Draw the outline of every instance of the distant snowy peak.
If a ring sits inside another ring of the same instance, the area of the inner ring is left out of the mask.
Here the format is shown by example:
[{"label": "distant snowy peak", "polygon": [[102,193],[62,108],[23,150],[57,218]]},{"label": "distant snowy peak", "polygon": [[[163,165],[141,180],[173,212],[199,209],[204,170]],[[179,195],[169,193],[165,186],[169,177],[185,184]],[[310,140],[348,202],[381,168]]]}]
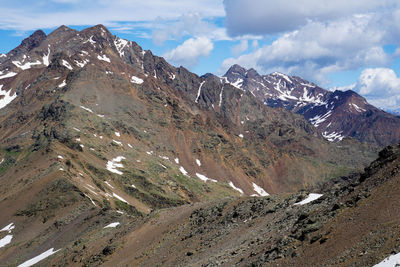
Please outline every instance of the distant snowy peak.
[{"label": "distant snowy peak", "polygon": [[353,137],[361,141],[365,141],[382,145],[386,145],[395,141],[394,134],[390,137],[386,134],[378,134],[384,131],[384,123],[389,121],[391,125],[399,133],[400,123],[400,118],[397,118],[378,109],[371,105],[362,97],[353,91],[338,91],[333,92],[322,88],[313,83],[296,76],[291,76],[278,72],[274,72],[267,75],[260,75],[253,69],[248,70],[238,65],[233,65],[221,78],[221,82],[230,84],[235,87],[245,91],[249,91],[266,105],[275,108],[283,108],[302,115],[315,127],[319,130],[326,140],[333,142],[341,141],[346,136]]}]

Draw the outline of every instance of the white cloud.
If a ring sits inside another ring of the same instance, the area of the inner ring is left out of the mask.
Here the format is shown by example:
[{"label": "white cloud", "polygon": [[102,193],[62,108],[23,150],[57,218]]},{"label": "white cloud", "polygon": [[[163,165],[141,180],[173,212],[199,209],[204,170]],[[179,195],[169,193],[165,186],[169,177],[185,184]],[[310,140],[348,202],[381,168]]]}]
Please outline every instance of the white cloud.
[{"label": "white cloud", "polygon": [[375,17],[371,15],[356,15],[343,19],[324,23],[316,21],[310,21],[299,29],[285,34],[281,36],[270,45],[266,45],[257,49],[251,53],[235,58],[228,58],[222,63],[221,71],[228,69],[231,65],[236,63],[248,68],[252,67],[263,73],[269,73],[275,71],[279,71],[290,74],[298,75],[310,80],[327,85],[326,75],[334,72],[346,70],[355,69],[366,66],[385,66],[390,62],[390,58],[381,47],[385,34],[380,28],[376,22]]},{"label": "white cloud", "polygon": [[377,98],[384,97],[389,97],[395,95],[400,95],[400,79],[392,69],[386,68],[369,68],[362,71],[355,88],[361,95],[371,97]]},{"label": "white cloud", "polygon": [[257,49],[259,46],[258,40],[253,40],[252,43],[252,47],[253,49]]},{"label": "white cloud", "polygon": [[367,99],[368,102],[376,106],[385,110],[400,110],[400,79],[392,69],[388,68],[368,68],[363,70],[358,79],[357,82],[349,86],[337,87],[332,88],[331,90],[335,89],[342,90],[353,90],[355,91]]},{"label": "white cloud", "polygon": [[231,50],[234,55],[237,56],[244,52],[248,50],[248,40],[241,40],[240,43],[232,47]]},{"label": "white cloud", "polygon": [[28,4],[21,0],[5,1],[0,6],[0,29],[4,29],[22,31],[34,30],[40,28],[45,29],[57,27],[62,24],[69,25],[88,25],[103,24],[108,25],[115,24],[119,22],[135,22],[152,21],[159,17],[167,19],[175,19],[185,14],[197,12],[203,17],[211,18],[214,17],[221,17],[225,15],[222,3],[221,1],[207,0],[190,1],[182,0],[163,1],[163,0],[142,1],[136,0],[98,0],[94,1],[84,0],[79,1],[71,0],[53,0],[33,1]]},{"label": "white cloud", "polygon": [[153,41],[157,44],[162,44],[165,40],[180,39],[185,36],[189,35],[193,37],[197,37],[206,36],[214,40],[226,40],[231,39],[227,34],[225,29],[217,27],[216,25],[210,22],[205,20],[199,13],[191,13],[180,16],[178,19],[172,21],[167,19],[162,19],[160,18],[156,19],[153,32]]},{"label": "white cloud", "polygon": [[163,55],[168,60],[173,64],[177,65],[181,65],[189,69],[195,66],[198,62],[201,57],[207,57],[210,53],[213,50],[214,46],[211,40],[205,37],[200,37],[196,38],[191,38],[185,41],[185,42],[174,49]]},{"label": "white cloud", "polygon": [[311,20],[316,21],[327,21],[344,17],[351,15],[372,12],[384,9],[392,9],[398,5],[397,0],[361,0],[303,0],[299,1],[285,0],[253,0],[250,2],[247,0],[224,0],[224,4],[227,18],[226,22],[229,33],[233,35],[254,34],[271,34],[294,30],[306,24]]}]

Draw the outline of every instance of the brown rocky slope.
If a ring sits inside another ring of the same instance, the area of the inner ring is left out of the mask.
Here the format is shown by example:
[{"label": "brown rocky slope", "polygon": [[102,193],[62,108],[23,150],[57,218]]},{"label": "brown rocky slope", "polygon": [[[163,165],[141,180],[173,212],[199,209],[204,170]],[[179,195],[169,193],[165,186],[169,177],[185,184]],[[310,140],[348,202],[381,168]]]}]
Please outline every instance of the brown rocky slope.
[{"label": "brown rocky slope", "polygon": [[[187,205],[235,196],[263,195],[267,193],[292,192],[363,167],[374,155],[374,148],[351,139],[344,139],[339,145],[328,142],[303,118],[288,111],[268,108],[249,93],[245,93],[211,75],[199,77],[183,68],[175,68],[149,51],[144,51],[136,44],[111,35],[104,26],[99,25],[79,32],[63,26],[47,36],[38,31],[8,54],[0,65],[2,91],[14,99],[0,110],[0,192],[1,228],[11,223],[15,225],[10,243],[0,249],[0,263],[7,266],[19,264],[52,248],[62,249],[49,259],[61,265],[97,265],[107,260],[109,256],[122,247],[122,237],[142,225],[146,231],[146,222],[154,219],[160,209],[174,207],[172,215],[189,214],[193,207]],[[118,221],[121,225],[116,229],[104,228],[107,224]],[[0,238],[7,233],[2,230]]]}]

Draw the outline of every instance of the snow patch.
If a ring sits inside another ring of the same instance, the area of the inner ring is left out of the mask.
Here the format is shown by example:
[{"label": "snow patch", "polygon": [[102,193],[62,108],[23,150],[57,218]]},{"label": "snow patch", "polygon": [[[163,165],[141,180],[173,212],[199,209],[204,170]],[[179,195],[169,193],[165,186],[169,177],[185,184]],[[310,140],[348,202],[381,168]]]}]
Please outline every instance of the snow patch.
[{"label": "snow patch", "polygon": [[188,173],[181,165],[179,169],[180,171],[180,172],[186,176],[188,176]]},{"label": "snow patch", "polygon": [[83,68],[86,64],[90,62],[88,59],[83,59],[83,61],[81,62],[77,60],[75,60],[75,63],[78,67]]},{"label": "snow patch", "polygon": [[49,61],[50,51],[50,47],[48,47],[48,54],[43,55],[43,63],[45,66],[49,66]]},{"label": "snow patch", "polygon": [[209,178],[204,175],[197,173],[196,172],[196,176],[200,179],[205,182],[209,181],[213,182],[217,182],[217,180]]},{"label": "snow patch", "polygon": [[17,266],[20,267],[29,267],[35,264],[52,255],[61,250],[54,250],[54,248],[52,248],[35,257]]},{"label": "snow patch", "polygon": [[11,243],[13,236],[14,235],[7,235],[1,239],[0,240],[0,248],[1,248]]},{"label": "snow patch", "polygon": [[196,164],[199,166],[201,166],[201,161],[198,159],[196,159]]},{"label": "snow patch", "polygon": [[231,180],[229,183],[229,184],[233,189],[241,193],[242,194],[244,194],[243,190],[235,186]]},{"label": "snow patch", "polygon": [[356,109],[356,111],[361,113],[367,111],[365,109],[361,108],[355,104],[353,103],[350,104]]},{"label": "snow patch", "polygon": [[14,72],[10,72],[6,74],[0,76],[0,79],[3,79],[12,77],[18,74]]},{"label": "snow patch", "polygon": [[307,198],[301,201],[294,204],[295,205],[303,205],[311,202],[315,200],[316,200],[322,196],[324,195],[322,194],[314,193],[310,193]]},{"label": "snow patch", "polygon": [[109,63],[111,62],[109,58],[105,55],[101,56],[99,55],[96,57],[100,60],[105,61]]},{"label": "snow patch", "polygon": [[111,188],[113,188],[114,190],[114,188],[108,181],[104,181],[105,184]]},{"label": "snow patch", "polygon": [[120,171],[116,169],[118,168],[124,168],[123,164],[119,163],[124,159],[126,159],[126,158],[122,156],[119,156],[107,162],[106,169],[113,173],[115,173],[120,175],[124,174]]},{"label": "snow patch", "polygon": [[61,88],[67,85],[66,80],[64,80],[60,85],[59,83],[58,87]]},{"label": "snow patch", "polygon": [[129,41],[117,37],[114,41],[114,45],[115,45],[119,54],[121,58],[124,56],[124,51],[123,51],[125,47],[129,44]]},{"label": "snow patch", "polygon": [[400,266],[400,253],[398,253],[393,255],[392,255],[384,259],[384,260],[377,264],[372,267],[393,267]]},{"label": "snow patch", "polygon": [[179,162],[179,158],[175,158],[174,161],[177,163],[175,164],[179,164],[180,160]]},{"label": "snow patch", "polygon": [[17,96],[17,95],[15,92],[12,96],[11,94],[11,90],[10,90],[7,92],[1,90],[3,86],[4,85],[0,85],[0,96],[4,96],[0,99],[0,109],[1,109],[5,107],[13,101]]},{"label": "snow patch", "polygon": [[102,228],[115,228],[116,227],[121,223],[117,222],[113,222],[115,223],[110,223],[110,224]]},{"label": "snow patch", "polygon": [[198,90],[197,96],[195,102],[196,103],[198,103],[198,99],[199,99],[201,93],[201,89],[203,85],[205,82],[204,80],[203,82],[201,82],[199,87]]},{"label": "snow patch", "polygon": [[89,42],[93,45],[96,44],[96,41],[93,40],[93,36],[91,36],[87,41],[83,42],[84,44]]},{"label": "snow patch", "polygon": [[263,188],[259,186],[255,183],[253,181],[252,185],[253,183],[253,188],[256,193],[261,196],[269,196],[269,195]]},{"label": "snow patch", "polygon": [[13,64],[19,68],[23,70],[25,70],[29,69],[33,66],[37,65],[41,65],[42,63],[38,60],[34,62],[28,62],[24,64],[20,63],[22,62],[16,61],[12,61]]},{"label": "snow patch", "polygon": [[[87,186],[84,186],[88,191],[95,195],[98,195],[96,192],[91,189],[92,188],[95,189],[93,187],[87,184]],[[90,186],[91,188],[89,188]]]},{"label": "snow patch", "polygon": [[120,133],[119,132],[115,132],[115,135],[118,137],[120,137]]},{"label": "snow patch", "polygon": [[11,230],[15,229],[15,227],[14,223],[10,223],[10,224],[1,229],[0,232],[7,231],[10,233],[11,233]]},{"label": "snow patch", "polygon": [[138,84],[142,84],[144,82],[143,79],[139,78],[135,76],[132,76],[131,81],[133,83]]},{"label": "snow patch", "polygon": [[113,197],[117,198],[119,200],[128,204],[129,204],[127,201],[118,195],[114,193],[113,192]]},{"label": "snow patch", "polygon": [[224,87],[222,87],[219,97],[219,106],[220,108],[222,104],[222,100],[223,92]]},{"label": "snow patch", "polygon": [[329,141],[332,142],[338,141],[342,141],[344,137],[344,136],[340,134],[342,133],[337,133],[335,132],[329,133],[326,131],[322,133],[323,137]]},{"label": "snow patch", "polygon": [[118,141],[113,139],[112,141],[117,144],[121,146],[123,146],[122,142]]},{"label": "snow patch", "polygon": [[[89,197],[89,199],[93,205],[97,207],[97,206],[91,197],[85,194],[84,194],[88,199]],[[84,188],[88,189],[90,191],[92,190],[90,190],[86,187]]]},{"label": "snow patch", "polygon": [[[311,92],[309,97],[309,93],[306,87],[304,87],[303,90],[303,96],[299,98],[300,101],[310,103],[314,103],[318,105],[323,105],[327,103],[320,98],[324,96],[322,94],[318,94],[317,97],[313,96]],[[305,105],[305,103],[302,104]]]},{"label": "snow patch", "polygon": [[69,70],[73,70],[73,68],[69,63],[68,61],[67,63],[67,61],[63,59],[62,61],[62,65],[69,69]]},{"label": "snow patch", "polygon": [[318,115],[310,119],[309,120],[311,124],[313,124],[314,127],[317,127],[329,117],[332,115],[332,111],[330,109],[328,112],[323,115]]},{"label": "snow patch", "polygon": [[276,72],[274,72],[273,75],[275,76],[279,76],[283,78],[290,83],[293,83],[291,79],[286,75],[282,73]]},{"label": "snow patch", "polygon": [[243,134],[239,134],[240,139],[241,138],[244,138],[244,135]]},{"label": "snow patch", "polygon": [[230,83],[231,85],[239,89],[242,89],[243,82],[244,80],[240,78],[238,78],[234,83]]}]

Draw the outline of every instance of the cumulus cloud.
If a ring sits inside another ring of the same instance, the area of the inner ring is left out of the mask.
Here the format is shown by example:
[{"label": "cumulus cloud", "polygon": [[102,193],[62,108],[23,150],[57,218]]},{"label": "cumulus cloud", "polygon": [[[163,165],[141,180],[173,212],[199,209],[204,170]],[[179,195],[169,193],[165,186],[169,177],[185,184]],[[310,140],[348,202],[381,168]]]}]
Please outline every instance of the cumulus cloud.
[{"label": "cumulus cloud", "polygon": [[248,50],[248,40],[241,40],[240,43],[232,47],[231,50],[234,55],[237,56],[244,52]]},{"label": "cumulus cloud", "polygon": [[359,93],[365,96],[377,98],[382,97],[388,97],[394,95],[400,95],[400,79],[392,69],[386,68],[369,68],[362,71],[355,88]]},{"label": "cumulus cloud", "polygon": [[224,40],[231,39],[227,34],[225,28],[219,28],[214,24],[210,22],[205,20],[199,13],[188,13],[190,14],[185,14],[176,19],[172,21],[167,19],[157,18],[154,23],[153,38],[154,43],[160,45],[167,40],[178,39],[188,35],[196,37],[205,36],[212,39],[217,40]]},{"label": "cumulus cloud", "polygon": [[308,21],[327,21],[344,17],[355,14],[374,12],[377,10],[393,8],[398,5],[397,0],[365,0],[361,1],[357,0],[303,0],[299,1],[285,0],[254,0],[250,1],[246,0],[224,0],[224,5],[226,13],[226,22],[229,33],[234,36],[246,34],[271,34],[294,30],[308,23]]},{"label": "cumulus cloud", "polygon": [[400,79],[392,69],[388,68],[368,68],[363,70],[358,79],[357,82],[351,85],[342,87],[336,87],[332,89],[345,90],[354,90],[367,99],[367,101],[376,106],[385,110],[400,110]]},{"label": "cumulus cloud", "polygon": [[181,65],[185,67],[190,69],[197,65],[198,61],[199,61],[200,57],[207,57],[210,53],[213,50],[214,46],[212,42],[209,38],[203,37],[196,38],[191,38],[187,40],[182,44],[170,51],[163,55],[165,58],[175,65]]},{"label": "cumulus cloud", "polygon": [[253,40],[252,43],[252,47],[253,49],[257,49],[259,47],[259,43],[258,40]]},{"label": "cumulus cloud", "polygon": [[222,63],[221,72],[225,71],[233,64],[239,64],[248,68],[252,67],[263,73],[269,73],[275,71],[280,71],[285,73],[303,76],[304,78],[327,85],[326,75],[334,72],[352,69],[356,69],[366,66],[384,66],[388,64],[391,59],[383,50],[382,45],[385,33],[378,27],[374,16],[370,15],[355,15],[345,19],[326,22],[310,21],[299,29],[282,35],[276,40],[269,45],[265,45],[250,53],[234,58],[228,58]]}]

